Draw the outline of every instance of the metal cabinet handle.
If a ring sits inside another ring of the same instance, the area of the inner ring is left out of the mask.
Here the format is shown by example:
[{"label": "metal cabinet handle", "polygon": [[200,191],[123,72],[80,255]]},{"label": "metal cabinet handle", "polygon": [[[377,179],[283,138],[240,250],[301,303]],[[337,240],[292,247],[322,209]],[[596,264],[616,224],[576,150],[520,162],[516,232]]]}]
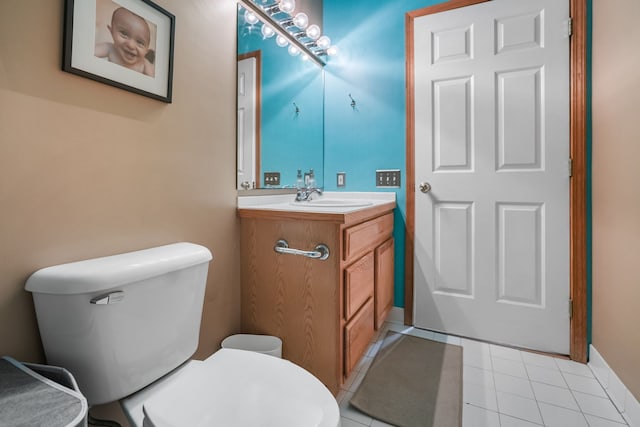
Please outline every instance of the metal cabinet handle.
[{"label": "metal cabinet handle", "polygon": [[281,254],[287,254],[304,256],[310,258],[322,260],[328,259],[330,252],[328,246],[322,243],[317,245],[316,246],[313,251],[308,251],[290,248],[286,240],[281,239],[276,242],[274,247],[274,251]]}]

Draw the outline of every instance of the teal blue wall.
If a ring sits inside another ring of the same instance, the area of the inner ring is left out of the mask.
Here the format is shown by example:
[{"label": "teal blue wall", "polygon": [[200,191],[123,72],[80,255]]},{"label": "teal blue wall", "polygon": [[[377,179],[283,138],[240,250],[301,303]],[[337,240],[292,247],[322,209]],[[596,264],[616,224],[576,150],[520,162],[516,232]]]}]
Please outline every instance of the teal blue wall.
[{"label": "teal blue wall", "polygon": [[[401,169],[401,188],[389,190],[395,191],[398,205],[395,211],[395,289],[394,306],[404,307],[406,189],[405,158],[406,133],[405,106],[405,13],[441,2],[440,0],[324,0],[324,31],[339,49],[339,55],[330,58],[325,69],[325,190],[336,191],[336,172],[346,172],[346,186],[343,191],[381,191],[375,187],[375,169]],[[356,100],[356,106],[352,109],[349,94]]]},{"label": "teal blue wall", "polygon": [[[261,84],[262,111],[270,113],[263,114],[260,133],[261,139],[261,172],[281,172],[281,186],[295,186],[297,168],[306,171],[313,169],[319,183],[323,181],[323,116],[324,112],[323,93],[323,71],[311,61],[303,61],[298,57],[293,57],[288,54],[287,49],[278,47],[274,38],[263,40],[259,25],[249,25],[244,22],[243,13],[238,14],[238,54],[261,50],[262,65],[261,70],[262,79]],[[261,186],[265,187],[263,173],[260,179]],[[295,105],[299,108],[298,114]]]}]

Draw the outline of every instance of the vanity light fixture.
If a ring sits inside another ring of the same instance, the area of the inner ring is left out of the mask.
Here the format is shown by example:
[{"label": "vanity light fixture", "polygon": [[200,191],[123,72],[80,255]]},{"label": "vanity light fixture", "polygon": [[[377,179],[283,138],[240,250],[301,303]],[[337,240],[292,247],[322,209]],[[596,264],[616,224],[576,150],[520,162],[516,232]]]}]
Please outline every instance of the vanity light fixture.
[{"label": "vanity light fixture", "polygon": [[296,56],[300,54],[300,50],[294,45],[289,45],[288,49],[288,53],[292,56]]},{"label": "vanity light fixture", "polygon": [[275,4],[268,6],[264,7],[265,12],[270,15],[273,15],[280,12],[288,14],[292,14],[295,9],[295,0],[278,0]]},{"label": "vanity light fixture", "polygon": [[317,39],[316,44],[320,49],[324,50],[328,49],[331,45],[331,41],[329,37],[325,35],[322,36]]},{"label": "vanity light fixture", "polygon": [[273,37],[275,34],[275,32],[272,27],[267,24],[263,24],[261,28],[261,32],[263,36],[265,39]]},{"label": "vanity light fixture", "polygon": [[[295,13],[295,0],[259,0],[237,0],[238,4],[245,9],[244,18],[249,25],[254,25],[261,21],[262,25],[261,32],[265,39],[276,35],[276,44],[281,47],[288,47],[289,55],[296,56],[301,54],[304,60],[311,59],[322,67],[326,64],[326,57],[337,54],[337,49],[332,45],[329,37],[322,34],[319,26],[314,24],[310,25],[308,15],[302,12]],[[257,4],[259,1],[262,5]]]},{"label": "vanity light fixture", "polygon": [[279,34],[279,35],[276,36],[276,44],[280,47],[285,47],[287,46],[289,42],[286,37],[283,36]]},{"label": "vanity light fixture", "polygon": [[257,16],[252,12],[250,10],[246,10],[244,14],[244,16],[245,22],[246,22],[251,25],[255,25],[259,20]]},{"label": "vanity light fixture", "polygon": [[292,21],[294,25],[300,29],[300,30],[304,30],[308,27],[309,23],[309,19],[307,15],[303,12],[299,12],[301,13],[296,14]]},{"label": "vanity light fixture", "polygon": [[314,24],[308,27],[306,31],[306,35],[311,39],[313,40],[317,40],[321,35],[321,31],[319,26]]}]

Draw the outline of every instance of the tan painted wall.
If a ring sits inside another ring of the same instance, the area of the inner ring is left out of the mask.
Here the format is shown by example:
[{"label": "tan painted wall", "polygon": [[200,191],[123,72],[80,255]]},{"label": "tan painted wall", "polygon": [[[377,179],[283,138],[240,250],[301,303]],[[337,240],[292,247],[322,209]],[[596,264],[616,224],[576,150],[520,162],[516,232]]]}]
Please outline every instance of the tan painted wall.
[{"label": "tan painted wall", "polygon": [[637,81],[640,68],[638,49],[640,45],[640,28],[637,23],[640,16],[640,3],[636,0],[617,0],[614,8],[611,0],[593,0],[593,241],[593,344],[636,398],[640,400],[640,308],[640,86]]},{"label": "tan painted wall", "polygon": [[173,104],[167,104],[61,71],[63,0],[3,0],[0,4],[0,355],[10,355],[22,361],[43,361],[43,355],[30,293],[23,291],[25,279],[37,269],[56,264],[186,240],[207,246],[214,254],[209,276],[198,357],[213,353],[224,336],[239,331],[239,229],[235,211],[235,14],[235,2],[203,0],[154,0],[176,16]]}]

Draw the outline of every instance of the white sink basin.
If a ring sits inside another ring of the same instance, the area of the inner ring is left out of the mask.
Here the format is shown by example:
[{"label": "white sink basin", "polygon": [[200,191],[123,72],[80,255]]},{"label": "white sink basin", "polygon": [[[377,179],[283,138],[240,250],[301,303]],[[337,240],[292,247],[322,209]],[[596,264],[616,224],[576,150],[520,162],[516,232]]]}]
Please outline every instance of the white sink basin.
[{"label": "white sink basin", "polygon": [[310,208],[331,207],[363,207],[372,205],[373,203],[369,201],[363,200],[332,199],[325,199],[322,198],[309,201],[302,201],[300,202],[296,201],[289,203],[293,206]]}]

